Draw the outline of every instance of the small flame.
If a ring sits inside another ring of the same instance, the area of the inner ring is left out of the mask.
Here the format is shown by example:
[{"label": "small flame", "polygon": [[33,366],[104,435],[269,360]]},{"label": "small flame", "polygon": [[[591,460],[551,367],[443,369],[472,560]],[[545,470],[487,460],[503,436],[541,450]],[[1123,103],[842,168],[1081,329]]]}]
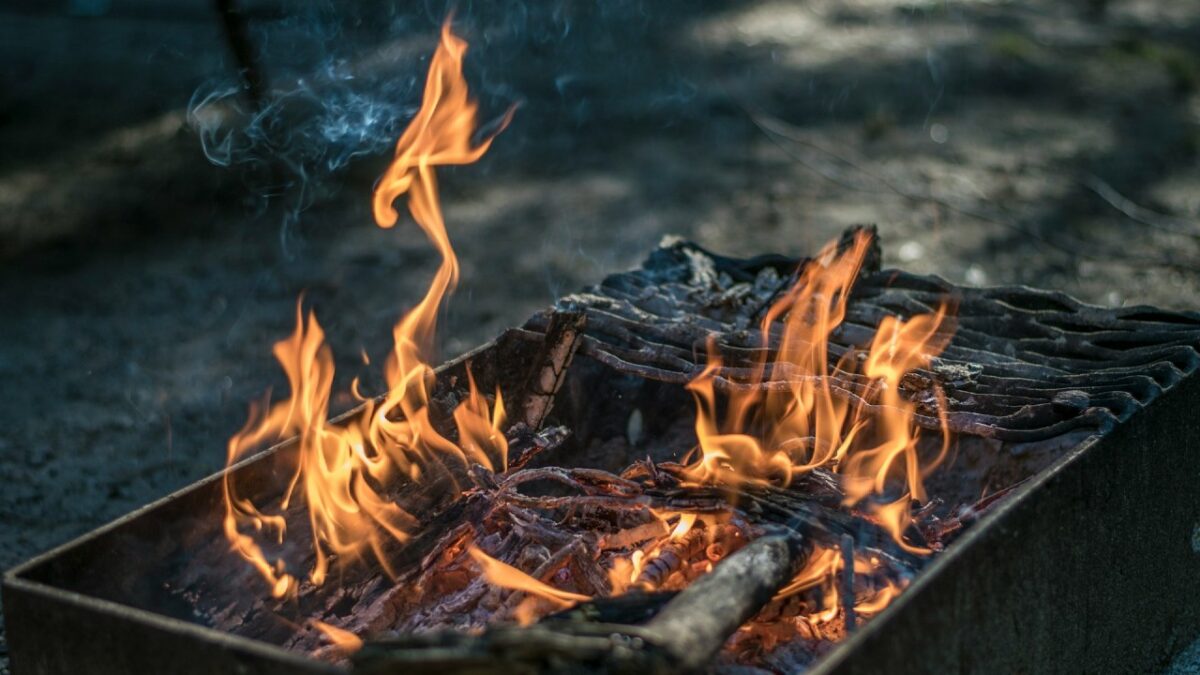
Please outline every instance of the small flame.
[{"label": "small flame", "polygon": [[784,598],[813,588],[832,578],[841,567],[841,556],[838,550],[831,548],[819,548],[812,553],[806,561],[804,567],[795,574],[790,582],[776,593],[775,599]]},{"label": "small flame", "polygon": [[340,650],[347,653],[352,653],[358,651],[363,645],[363,640],[353,633],[312,618],[311,624],[321,632]]},{"label": "small flame", "polygon": [[641,550],[637,550],[628,557],[614,557],[607,572],[610,589],[610,594],[614,596],[623,594],[632,587],[641,571],[641,562],[644,554]]},{"label": "small flame", "polygon": [[[577,603],[591,600],[591,596],[560,590],[536,579],[522,571],[488,555],[473,544],[466,551],[480,568],[485,580],[492,585],[517,591],[521,591],[548,601],[562,608],[570,607]],[[524,605],[524,610],[519,606],[516,615],[522,625],[528,624],[534,617],[528,605]]]},{"label": "small flame", "polygon": [[669,535],[671,540],[677,540],[681,539],[690,532],[697,519],[697,513],[686,512],[680,514],[679,520],[676,526]]},{"label": "small flame", "polygon": [[918,555],[926,555],[930,553],[930,549],[911,545],[904,540],[903,534],[911,522],[911,497],[906,494],[890,504],[878,505],[873,506],[873,515],[889,533],[902,549]]},{"label": "small flame", "polygon": [[870,598],[856,603],[855,608],[856,613],[863,616],[872,616],[878,613],[887,607],[903,590],[903,586],[894,582],[888,582],[885,586],[877,590]]},{"label": "small flame", "polygon": [[423,480],[475,463],[494,470],[507,466],[507,443],[502,430],[506,418],[499,390],[491,407],[470,376],[468,398],[453,411],[459,440],[448,439],[430,422],[429,399],[434,372],[429,363],[439,306],[458,281],[458,262],[451,247],[439,203],[435,167],[468,164],[478,160],[513,116],[510,108],[490,136],[473,145],[477,111],[461,71],[467,44],[452,33],[447,19],[431,62],[421,108],[397,143],[394,160],[378,184],[372,203],[377,225],[391,229],[400,218],[392,202],[406,194],[409,212],[440,254],[441,263],[424,298],[395,325],[394,347],[386,365],[387,394],[378,404],[362,396],[355,381],[351,392],[364,402],[363,414],[339,425],[327,422],[334,370],[332,354],[316,317],[297,306],[296,328],[292,336],[276,344],[274,353],[287,375],[291,397],[264,410],[252,409],[250,423],[229,441],[227,462],[230,466],[263,444],[298,436],[298,460],[277,514],[268,514],[238,494],[231,470],[226,472],[224,530],[234,550],[255,567],[279,598],[294,592],[298,584],[281,558],[270,561],[259,536],[267,532],[280,544],[287,532],[282,514],[298,491],[307,507],[317,557],[308,577],[317,586],[326,580],[333,555],[349,560],[371,553],[390,574],[385,546],[388,541],[406,542],[418,521],[393,501],[387,491],[400,482]]}]

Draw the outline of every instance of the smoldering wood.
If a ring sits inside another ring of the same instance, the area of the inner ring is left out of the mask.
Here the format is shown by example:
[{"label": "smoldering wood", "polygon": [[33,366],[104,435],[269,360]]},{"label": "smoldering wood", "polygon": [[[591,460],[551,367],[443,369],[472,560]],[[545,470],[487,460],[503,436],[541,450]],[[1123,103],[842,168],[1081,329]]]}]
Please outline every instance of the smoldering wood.
[{"label": "smoldering wood", "polygon": [[[609,588],[602,572],[592,563],[601,544],[586,529],[581,540],[553,520],[539,515],[538,510],[589,510],[615,520],[623,513],[645,513],[646,508],[686,510],[730,508],[728,490],[714,503],[714,488],[651,486],[596,470],[545,467],[517,472],[485,483],[495,486],[491,497],[476,492],[467,496],[468,503],[491,503],[474,513],[506,513],[518,526],[492,553],[504,562],[519,566],[522,555],[544,545],[548,552],[530,575],[546,583],[557,568],[578,567],[584,574],[576,579],[576,589],[592,594],[606,594]],[[343,627],[362,634],[380,634],[379,627],[390,621],[393,631],[409,634],[446,625],[450,616],[473,616],[465,626],[481,627],[510,616],[523,599],[523,594],[491,588],[483,579],[475,578],[463,591],[437,600],[430,608],[399,624],[386,610],[391,605],[355,607],[352,623]],[[811,497],[800,480],[794,495],[786,498],[787,489],[761,492],[751,504],[776,504],[774,511],[751,506],[749,513],[735,512],[733,522],[749,529],[780,527],[793,534],[807,532],[810,542],[837,547],[839,529],[850,527],[847,521],[832,525],[821,521],[823,511],[795,511],[795,505]],[[695,529],[682,539],[665,545],[636,581],[651,589],[680,568],[684,560],[704,559],[701,532]],[[425,557],[418,572],[404,576],[402,583],[418,588],[433,586],[442,551],[458,547],[463,540],[487,540],[489,536],[471,519],[449,530]],[[914,559],[912,566],[894,556],[903,554],[881,530],[864,537],[892,551],[870,548],[864,550],[880,561],[883,577],[895,581],[910,579],[922,562]],[[669,594],[652,593],[645,602],[597,601],[566,615],[575,617],[586,616],[630,617],[632,607],[651,615]],[[563,496],[533,496],[520,494],[517,490],[521,485],[550,480],[579,492]],[[657,474],[657,482],[669,481],[670,466]],[[827,478],[817,475],[812,483],[828,489]],[[795,606],[794,611],[817,606],[812,602]],[[864,524],[858,528],[859,537],[872,528]],[[733,500],[743,502],[743,494]]]},{"label": "smoldering wood", "polygon": [[706,545],[706,533],[702,530],[694,528],[677,540],[670,540],[662,546],[655,557],[645,564],[638,577],[635,581],[635,585],[653,588],[661,586],[674,573],[680,570],[682,566],[697,556]]},{"label": "smoldering wood", "polygon": [[[465,543],[493,541],[491,555],[518,568],[536,564],[529,575],[548,584],[557,570],[574,569],[574,591],[599,596],[609,593],[608,579],[595,562],[604,546],[604,531],[621,531],[622,526],[640,529],[652,511],[668,511],[726,513],[732,533],[707,535],[700,526],[677,541],[667,541],[645,565],[634,587],[659,589],[669,577],[707,559],[706,543],[711,540],[735,552],[746,541],[771,528],[804,535],[811,544],[835,548],[852,533],[880,563],[881,577],[896,582],[910,580],[924,562],[899,548],[883,528],[839,510],[842,495],[834,478],[824,470],[801,476],[787,488],[767,486],[703,487],[680,484],[680,467],[666,464],[651,469],[645,464],[633,467],[624,477],[593,469],[548,466],[477,478],[478,488],[467,493],[436,519],[427,533],[409,544],[404,561],[410,568],[393,581],[374,579],[370,586],[352,585],[342,597],[359,598],[345,620],[329,608],[316,618],[361,635],[422,632],[448,625],[481,629],[496,620],[513,617],[525,594],[495,588],[476,575],[465,587],[446,596],[437,595],[438,578],[460,567]],[[323,640],[318,632],[300,633],[290,646],[310,651],[319,650]],[[520,492],[523,486],[550,482],[570,491],[566,494],[532,495]],[[433,596],[414,596],[408,589],[436,589]],[[660,524],[653,532],[655,537],[667,534]]]},{"label": "smoldering wood", "polygon": [[522,423],[517,423],[510,428],[506,435],[510,439],[508,454],[508,472],[520,470],[536,457],[561,446],[572,433],[567,427],[559,425],[536,430]]},{"label": "smoldering wood", "polygon": [[580,619],[578,615],[558,615],[529,628],[495,625],[478,635],[444,631],[366,644],[354,657],[355,672],[370,674],[399,673],[489,672],[538,673],[691,673],[703,671],[731,634],[763,607],[788,580],[807,552],[799,536],[774,534],[761,537],[719,563],[712,571],[669,599],[646,624],[598,623]]},{"label": "smoldering wood", "polygon": [[[236,627],[240,634],[270,636],[280,628],[276,615],[298,607],[301,614],[366,636],[401,628],[436,627],[449,616],[471,612],[496,591],[480,580],[431,614],[421,614],[398,626],[397,612],[406,604],[407,587],[429,586],[431,577],[441,572],[442,554],[482,535],[481,524],[502,511],[514,534],[501,549],[514,555],[533,546],[543,546],[552,552],[533,576],[543,579],[567,561],[576,563],[590,593],[608,592],[603,572],[590,563],[601,541],[593,540],[584,547],[550,515],[568,512],[586,516],[591,524],[620,529],[622,521],[635,523],[650,510],[728,514],[731,503],[739,504],[733,515],[744,527],[779,526],[804,529],[813,542],[836,547],[841,537],[849,536],[884,562],[891,579],[910,579],[924,562],[895,545],[886,530],[842,510],[843,495],[833,475],[821,469],[797,477],[787,489],[771,486],[681,486],[682,467],[668,463],[656,465],[635,464],[623,477],[593,469],[550,466],[531,468],[510,467],[509,473],[492,476],[476,465],[467,472],[476,486],[459,498],[441,502],[435,500],[451,486],[447,477],[419,486],[406,498],[435,505],[414,538],[387,551],[398,577],[391,579],[378,570],[368,573],[361,567],[341,580],[340,588],[332,594],[307,582],[301,584],[298,597],[285,601],[264,600],[213,610],[223,625]],[[648,564],[637,582],[653,589],[688,561],[703,553],[703,541],[697,529],[678,544],[672,542]],[[567,435],[563,428],[549,427],[534,435],[520,426],[509,433],[512,448],[523,453],[541,445],[551,449]],[[286,644],[295,649],[314,652],[324,642],[317,631],[296,633]],[[520,491],[525,484],[552,482],[569,492],[555,495],[526,495]],[[498,616],[513,609],[517,600],[511,595],[508,600],[496,599]],[[519,562],[502,554],[505,563]],[[312,559],[309,551],[300,560]],[[347,619],[339,618],[350,608]]]},{"label": "smoldering wood", "polygon": [[839,550],[842,565],[838,588],[840,608],[847,632],[853,631],[857,623],[855,611],[855,580],[854,557],[854,540],[850,535],[845,534],[840,537]]}]

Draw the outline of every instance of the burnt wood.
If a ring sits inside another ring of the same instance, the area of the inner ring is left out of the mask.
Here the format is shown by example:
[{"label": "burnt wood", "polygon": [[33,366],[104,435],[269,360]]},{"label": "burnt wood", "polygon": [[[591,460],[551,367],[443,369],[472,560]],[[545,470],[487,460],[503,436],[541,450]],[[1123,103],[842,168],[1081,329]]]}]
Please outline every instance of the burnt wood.
[{"label": "burnt wood", "polygon": [[[947,299],[957,307],[957,330],[942,356],[900,385],[919,406],[918,424],[937,427],[936,384],[946,391],[946,416],[957,435],[961,464],[945,480],[969,482],[970,499],[922,508],[911,534],[943,552],[928,562],[896,549],[878,527],[842,507],[837,484],[818,470],[784,488],[754,486],[738,495],[738,516],[756,527],[801,529],[811,543],[867,551],[885,562],[890,577],[912,583],[900,598],[826,655],[812,650],[782,654],[764,665],[782,671],[808,666],[821,675],[882,672],[1071,672],[1111,668],[1141,673],[1163,665],[1170,654],[1200,632],[1200,575],[1195,574],[1200,526],[1200,485],[1197,362],[1200,315],[1142,307],[1109,309],[1084,305],[1058,293],[1021,288],[964,289],[943,280],[881,269],[873,248],[853,290],[845,324],[834,334],[833,359],[868,344],[880,319],[931,311]],[[629,505],[699,510],[728,508],[728,490],[680,488],[673,466],[661,458],[635,466],[623,477],[544,465],[573,465],[591,451],[641,460],[643,442],[614,436],[611,422],[579,404],[627,415],[641,397],[658,398],[701,372],[707,340],[715,339],[725,363],[716,384],[726,390],[744,388],[751,363],[775,355],[781,327],[758,328],[765,311],[808,262],[776,255],[740,260],[715,255],[687,242],[671,241],[655,251],[639,269],[612,276],[439,370],[434,402],[447,413],[467,380],[467,363],[483,391],[530,385],[532,367],[548,363],[557,375],[535,423],[510,428],[510,476],[491,476],[470,467],[452,479],[468,492],[455,501],[439,486],[409,495],[426,527],[416,544],[397,553],[416,573],[495,501],[489,495],[532,476],[582,488],[581,503],[616,514]],[[359,617],[358,633],[389,624],[389,604],[403,588],[366,574],[333,594],[308,587],[294,608],[261,598],[253,571],[235,563],[221,534],[219,474],[6,574],[3,589],[15,672],[327,672],[344,669],[279,647],[309,648],[292,619]],[[636,597],[628,604],[596,601],[573,611],[643,630],[680,593]],[[267,497],[289,473],[294,444],[284,444],[231,470]],[[551,541],[555,535],[533,512],[557,507],[553,496],[506,494],[517,524]],[[240,598],[220,616],[199,609],[220,583]],[[869,383],[851,373],[835,372],[835,392],[850,399],[862,396]],[[987,474],[990,497],[962,510],[980,495],[974,480],[992,461],[1005,470]],[[561,541],[537,574],[584,545]],[[787,363],[768,370],[768,388],[796,375]],[[309,549],[299,512],[291,547]],[[660,422],[652,433],[676,444],[687,441]],[[510,630],[504,643],[518,650],[530,633]],[[577,347],[573,358],[555,359],[554,344]],[[518,556],[520,539],[511,538],[499,554]],[[567,339],[546,337],[565,332],[554,324],[578,329]],[[763,612],[787,612],[770,602]],[[463,606],[479,600],[468,591]]]},{"label": "burnt wood", "polygon": [[[907,317],[932,312],[947,301],[956,311],[952,340],[930,368],[914,372],[901,386],[919,405],[918,423],[930,429],[938,429],[937,406],[931,384],[941,384],[947,393],[947,419],[953,432],[1011,442],[1055,441],[1069,434],[1074,445],[1109,430],[1149,404],[1200,365],[1200,313],[1166,311],[1146,306],[1104,308],[1083,304],[1062,293],[1015,286],[987,288],[959,288],[941,278],[879,269],[877,250],[869,255],[853,288],[845,322],[834,332],[829,351],[833,362],[849,350],[866,348],[883,316]],[[588,319],[579,351],[618,371],[650,379],[683,384],[697,376],[704,367],[706,341],[715,339],[725,362],[716,379],[717,387],[740,388],[756,358],[774,362],[782,326],[773,325],[765,342],[756,318],[794,279],[808,260],[769,256],[743,261],[717,256],[688,241],[667,241],[636,270],[609,276],[600,284],[559,300],[554,310],[534,315],[518,334],[538,341],[556,312],[582,312]],[[869,384],[863,376],[837,371],[834,392],[857,401]],[[784,362],[767,369],[767,386],[781,386],[798,376]]]},{"label": "burnt wood", "polygon": [[557,618],[526,629],[503,625],[490,628],[479,635],[441,632],[367,644],[354,658],[355,671],[367,675],[383,675],[391,673],[443,673],[449,670],[460,673],[650,673],[661,674],[703,672],[724,643],[745,621],[758,612],[787,581],[806,554],[802,539],[794,534],[774,534],[761,537],[719,563],[714,570],[668,600],[645,625],[592,622],[575,618]]}]

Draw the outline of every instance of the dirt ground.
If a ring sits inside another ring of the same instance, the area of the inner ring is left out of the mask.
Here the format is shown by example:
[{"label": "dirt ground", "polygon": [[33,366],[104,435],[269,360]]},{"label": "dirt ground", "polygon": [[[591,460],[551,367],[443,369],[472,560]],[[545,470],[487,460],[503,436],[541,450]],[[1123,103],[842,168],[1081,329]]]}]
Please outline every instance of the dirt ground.
[{"label": "dirt ground", "polygon": [[[1200,3],[1133,1],[814,0],[810,2],[573,2],[495,2],[459,3],[458,30],[472,43],[468,71],[490,117],[519,102],[515,120],[480,164],[444,173],[446,218],[463,266],[462,284],[444,312],[443,355],[461,353],[570,290],[636,263],[664,234],[677,233],[726,254],[810,251],[850,224],[878,223],[887,263],[973,285],[1020,283],[1062,289],[1092,303],[1200,307]],[[226,438],[243,422],[248,402],[284,382],[270,356],[271,344],[289,332],[300,292],[328,330],[343,384],[360,374],[377,383],[359,355],[386,356],[392,322],[418,297],[437,261],[411,222],[386,232],[372,225],[368,200],[391,139],[414,108],[443,7],[434,1],[413,13],[371,11],[346,4],[296,12],[286,0],[243,2],[273,95],[263,116],[238,114],[236,97],[204,98],[232,81],[234,70],[210,3],[200,0],[26,1],[0,9],[0,569],[10,566],[221,468]],[[1195,672],[1199,648],[1174,672]],[[0,674],[7,669],[0,622]]]}]

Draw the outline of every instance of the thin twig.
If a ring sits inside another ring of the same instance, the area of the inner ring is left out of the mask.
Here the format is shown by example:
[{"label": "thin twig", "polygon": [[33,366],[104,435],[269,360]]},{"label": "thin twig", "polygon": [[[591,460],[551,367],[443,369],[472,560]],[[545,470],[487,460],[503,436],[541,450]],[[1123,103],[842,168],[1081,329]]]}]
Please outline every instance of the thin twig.
[{"label": "thin twig", "polygon": [[1200,223],[1177,217],[1157,213],[1141,206],[1119,193],[1108,183],[1094,174],[1085,174],[1080,182],[1115,209],[1133,221],[1164,232],[1181,235],[1200,240]]},{"label": "thin twig", "polygon": [[846,630],[848,632],[854,631],[857,625],[854,587],[855,581],[854,558],[854,538],[849,534],[843,534],[840,539],[839,544],[842,566],[839,582],[839,598]]}]

